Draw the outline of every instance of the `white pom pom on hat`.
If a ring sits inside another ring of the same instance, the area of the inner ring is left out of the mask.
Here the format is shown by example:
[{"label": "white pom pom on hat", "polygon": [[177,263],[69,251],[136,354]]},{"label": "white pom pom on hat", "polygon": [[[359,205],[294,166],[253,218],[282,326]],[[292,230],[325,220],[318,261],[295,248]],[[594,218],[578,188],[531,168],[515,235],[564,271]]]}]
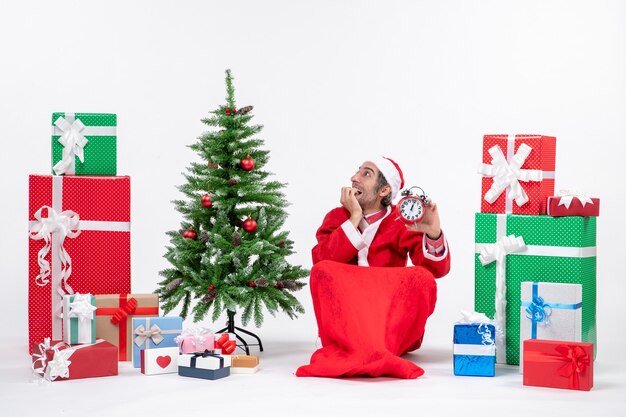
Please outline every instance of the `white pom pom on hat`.
[{"label": "white pom pom on hat", "polygon": [[403,173],[401,169],[397,163],[391,159],[386,157],[381,156],[371,160],[371,162],[375,164],[381,173],[382,173],[392,189],[391,194],[392,200],[394,200],[399,192],[404,186],[404,182]]}]

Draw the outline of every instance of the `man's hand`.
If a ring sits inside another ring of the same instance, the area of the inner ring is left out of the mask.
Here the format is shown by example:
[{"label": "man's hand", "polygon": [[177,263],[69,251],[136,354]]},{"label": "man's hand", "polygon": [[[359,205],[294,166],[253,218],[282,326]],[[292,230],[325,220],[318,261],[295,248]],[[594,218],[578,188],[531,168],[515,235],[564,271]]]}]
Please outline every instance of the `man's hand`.
[{"label": "man's hand", "polygon": [[439,238],[441,234],[440,221],[438,212],[437,207],[435,203],[431,201],[429,204],[424,206],[425,211],[424,216],[421,222],[406,225],[406,228],[411,231],[420,231],[426,234],[429,238],[434,240]]},{"label": "man's hand", "polygon": [[350,213],[350,220],[353,225],[357,228],[362,218],[362,209],[358,201],[355,196],[358,190],[354,188],[350,187],[342,187],[341,191],[341,195],[340,202]]}]

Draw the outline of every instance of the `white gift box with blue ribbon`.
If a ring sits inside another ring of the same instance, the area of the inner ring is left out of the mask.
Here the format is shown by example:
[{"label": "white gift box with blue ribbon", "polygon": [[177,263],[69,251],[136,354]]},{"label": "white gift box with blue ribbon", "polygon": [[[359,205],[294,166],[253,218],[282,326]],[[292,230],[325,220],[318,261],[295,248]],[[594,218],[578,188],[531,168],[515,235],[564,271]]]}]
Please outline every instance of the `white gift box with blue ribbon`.
[{"label": "white gift box with blue ribbon", "polygon": [[521,282],[520,331],[520,373],[523,373],[523,341],[529,339],[556,340],[580,342],[582,331],[582,285],[544,282]]}]

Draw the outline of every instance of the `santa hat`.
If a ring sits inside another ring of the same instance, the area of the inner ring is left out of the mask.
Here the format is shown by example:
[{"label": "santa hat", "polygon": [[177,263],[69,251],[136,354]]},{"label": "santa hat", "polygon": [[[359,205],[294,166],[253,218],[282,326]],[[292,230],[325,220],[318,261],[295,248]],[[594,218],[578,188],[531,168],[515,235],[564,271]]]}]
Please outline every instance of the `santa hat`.
[{"label": "santa hat", "polygon": [[402,171],[397,163],[391,159],[382,156],[372,160],[372,161],[383,175],[391,187],[391,197],[393,201],[399,192],[404,186],[404,180]]}]

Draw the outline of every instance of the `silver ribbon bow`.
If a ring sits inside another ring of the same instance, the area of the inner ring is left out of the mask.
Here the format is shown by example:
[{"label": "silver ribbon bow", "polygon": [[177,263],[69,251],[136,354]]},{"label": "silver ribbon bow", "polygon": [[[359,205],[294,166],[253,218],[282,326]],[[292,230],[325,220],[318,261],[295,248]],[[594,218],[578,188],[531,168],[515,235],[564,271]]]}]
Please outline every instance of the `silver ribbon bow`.
[{"label": "silver ribbon bow", "polygon": [[147,330],[143,324],[135,328],[134,332],[136,336],[134,342],[138,347],[150,340],[157,345],[161,343],[164,339],[161,334],[161,330],[155,323]]},{"label": "silver ribbon bow", "polygon": [[81,132],[84,130],[85,126],[78,118],[71,123],[61,116],[54,123],[63,133],[58,140],[63,146],[62,159],[52,168],[57,175],[70,174],[75,174],[75,156],[84,163],[84,148],[88,141]]}]

